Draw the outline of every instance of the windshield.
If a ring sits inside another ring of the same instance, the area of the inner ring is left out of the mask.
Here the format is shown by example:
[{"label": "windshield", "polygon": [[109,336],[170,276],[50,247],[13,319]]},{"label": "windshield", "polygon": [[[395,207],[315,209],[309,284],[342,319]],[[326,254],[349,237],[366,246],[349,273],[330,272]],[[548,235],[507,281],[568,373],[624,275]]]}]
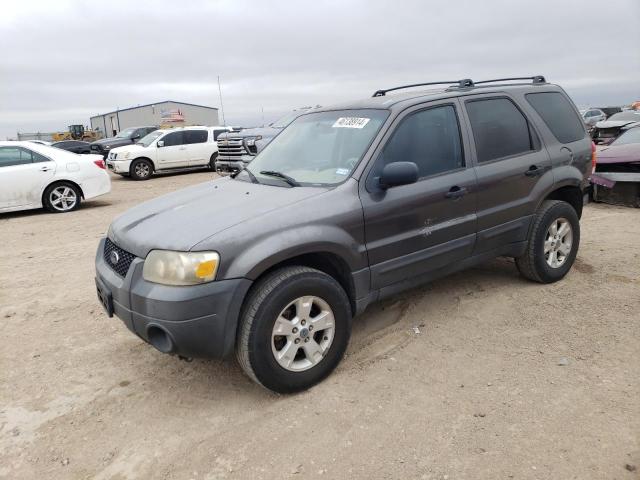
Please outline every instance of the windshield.
[{"label": "windshield", "polygon": [[624,112],[617,113],[611,116],[608,120],[613,121],[640,121],[640,111],[626,111]]},{"label": "windshield", "polygon": [[123,130],[116,135],[115,138],[130,138],[136,130],[136,128],[129,128],[124,130]]},{"label": "windshield", "polygon": [[627,131],[621,135],[614,141],[610,144],[616,146],[636,143],[640,143],[640,128],[635,127]]},{"label": "windshield", "polygon": [[294,111],[280,118],[276,121],[269,125],[274,128],[284,128],[288,126],[291,122],[304,113],[304,111]]},{"label": "windshield", "polygon": [[152,132],[147,135],[140,140],[139,139],[138,144],[143,145],[141,146],[147,147],[156,139],[165,132],[158,130],[156,131]]},{"label": "windshield", "polygon": [[[325,186],[339,184],[346,180],[360,160],[389,114],[386,110],[361,109],[363,110],[347,110],[313,113],[301,116],[280,133],[248,166],[249,173],[245,173],[241,178],[253,176],[258,182],[274,185],[292,184],[272,174],[275,172],[286,175],[296,183],[305,186]],[[260,172],[272,172],[266,174]]]}]

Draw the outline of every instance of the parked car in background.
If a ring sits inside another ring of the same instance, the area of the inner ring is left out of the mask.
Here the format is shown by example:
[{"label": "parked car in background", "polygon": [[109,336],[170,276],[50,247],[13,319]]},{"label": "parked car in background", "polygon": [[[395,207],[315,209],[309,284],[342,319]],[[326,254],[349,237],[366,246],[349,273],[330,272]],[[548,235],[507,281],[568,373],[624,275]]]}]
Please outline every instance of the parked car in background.
[{"label": "parked car in background", "polygon": [[628,110],[613,115],[606,120],[597,122],[591,133],[593,140],[596,144],[609,144],[627,130],[640,124],[640,111],[636,110]]},{"label": "parked car in background", "polygon": [[608,118],[613,115],[617,113],[619,113],[623,111],[622,107],[618,106],[614,106],[616,107],[600,107],[596,108],[603,112],[606,116],[606,118]]},{"label": "parked car in background", "polygon": [[[234,352],[246,375],[266,388],[283,393],[306,389],[325,378],[343,358],[350,336],[352,319],[370,304],[426,282],[498,256],[513,257],[520,274],[534,282],[549,283],[563,279],[575,260],[580,241],[580,218],[596,151],[576,109],[564,91],[538,75],[525,84],[462,81],[441,89],[386,96],[387,92],[407,87],[376,91],[374,97],[300,115],[237,175],[199,184],[138,205],[114,220],[96,253],[96,282],[98,298],[109,316],[117,315],[130,330],[162,352],[191,357],[222,357]],[[562,286],[539,293],[562,291]]]},{"label": "parked car in background", "polygon": [[580,112],[583,118],[584,123],[588,128],[592,128],[597,122],[605,120],[607,117],[603,111],[599,109],[592,108],[590,109],[581,110]]},{"label": "parked car in background", "polygon": [[51,142],[42,140],[39,140],[35,139],[37,140],[28,140],[26,141],[42,145],[51,145]]},{"label": "parked car in background", "polygon": [[134,144],[115,148],[110,151],[106,163],[109,170],[120,175],[129,176],[136,180],[148,180],[154,172],[160,172],[181,169],[200,169],[204,167],[214,169],[218,150],[215,139],[223,132],[232,132],[232,127],[217,126],[217,127],[193,126],[166,130],[155,130]]},{"label": "parked car in background", "polygon": [[0,212],[7,212],[45,207],[48,211],[55,213],[68,212],[77,209],[82,201],[108,193],[111,187],[110,179],[101,155],[79,155],[60,149],[26,141],[24,142],[0,142]]},{"label": "parked car in background", "polygon": [[51,146],[57,148],[69,151],[74,153],[81,154],[87,154],[91,153],[91,143],[83,141],[75,140],[67,140],[65,141],[55,142],[51,144]]},{"label": "parked car in background", "polygon": [[221,135],[218,141],[219,154],[217,159],[215,168],[216,172],[222,175],[226,175],[236,173],[241,170],[284,128],[301,115],[319,107],[303,107],[290,113],[265,127],[245,129],[240,132],[229,133]]},{"label": "parked car in background", "polygon": [[98,140],[91,143],[91,152],[102,155],[106,159],[109,151],[114,148],[135,143],[150,133],[158,129],[158,126],[143,126],[141,127],[132,127],[121,131],[114,137]]}]

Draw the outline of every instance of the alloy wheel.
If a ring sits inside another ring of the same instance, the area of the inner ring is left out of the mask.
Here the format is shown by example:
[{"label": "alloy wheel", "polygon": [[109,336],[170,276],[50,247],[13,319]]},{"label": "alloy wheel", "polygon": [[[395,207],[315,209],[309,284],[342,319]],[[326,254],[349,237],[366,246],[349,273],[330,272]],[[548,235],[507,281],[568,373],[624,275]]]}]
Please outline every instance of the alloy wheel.
[{"label": "alloy wheel", "polygon": [[544,251],[545,259],[548,265],[553,268],[559,268],[564,264],[571,252],[573,241],[573,232],[570,222],[565,218],[558,218],[552,222],[547,231],[544,244]]}]

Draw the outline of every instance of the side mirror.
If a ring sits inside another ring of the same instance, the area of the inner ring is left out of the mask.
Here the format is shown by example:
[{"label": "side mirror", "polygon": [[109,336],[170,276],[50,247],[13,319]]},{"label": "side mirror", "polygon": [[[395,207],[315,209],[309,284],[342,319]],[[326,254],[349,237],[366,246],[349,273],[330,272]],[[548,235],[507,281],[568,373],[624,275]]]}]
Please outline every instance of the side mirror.
[{"label": "side mirror", "polygon": [[159,148],[164,146],[164,142],[163,140],[159,140],[157,143],[157,147]]},{"label": "side mirror", "polygon": [[393,162],[384,166],[381,176],[379,178],[379,185],[382,189],[386,189],[397,186],[409,184],[417,182],[419,175],[418,166],[413,162]]}]

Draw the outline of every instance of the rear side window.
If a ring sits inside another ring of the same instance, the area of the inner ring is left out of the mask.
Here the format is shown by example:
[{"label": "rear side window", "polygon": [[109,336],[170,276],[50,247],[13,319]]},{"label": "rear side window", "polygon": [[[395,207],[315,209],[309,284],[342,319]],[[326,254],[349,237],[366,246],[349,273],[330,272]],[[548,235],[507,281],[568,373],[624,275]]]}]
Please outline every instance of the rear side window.
[{"label": "rear side window", "polygon": [[214,130],[214,140],[218,141],[217,140],[220,134],[229,132],[226,130]]},{"label": "rear side window", "polygon": [[472,128],[479,163],[525,153],[536,149],[537,140],[529,126],[528,121],[511,100],[504,98],[493,98],[466,102],[466,106]]},{"label": "rear side window", "polygon": [[167,134],[164,138],[160,139],[164,142],[165,147],[171,146],[175,146],[184,144],[183,137],[183,132],[179,131],[181,132],[174,132]]},{"label": "rear side window", "polygon": [[393,162],[404,161],[414,162],[418,166],[420,178],[464,167],[464,159],[461,145],[460,132],[457,116],[453,106],[448,105],[416,112],[406,117],[397,128],[384,148],[374,174],[379,175],[385,165]]},{"label": "rear side window", "polygon": [[207,142],[208,134],[207,130],[184,130],[185,142],[187,144],[192,144],[203,143]]},{"label": "rear side window", "polygon": [[[585,131],[582,122],[567,98],[559,92],[542,92],[526,94],[525,96],[527,100],[540,116],[559,142],[564,143],[570,143],[585,138]],[[600,113],[596,111],[591,111],[594,117]]]}]

